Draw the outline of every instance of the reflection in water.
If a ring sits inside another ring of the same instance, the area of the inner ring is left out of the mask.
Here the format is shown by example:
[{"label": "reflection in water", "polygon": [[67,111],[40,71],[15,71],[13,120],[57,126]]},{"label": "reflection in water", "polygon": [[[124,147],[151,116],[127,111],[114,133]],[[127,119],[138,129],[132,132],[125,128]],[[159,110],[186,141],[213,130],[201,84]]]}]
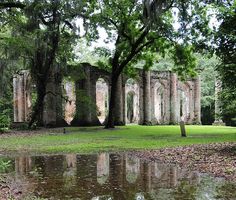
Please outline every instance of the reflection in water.
[{"label": "reflection in water", "polygon": [[136,179],[137,181],[138,176],[140,173],[140,163],[138,158],[127,157],[126,160],[126,178],[129,183],[135,183]]},{"label": "reflection in water", "polygon": [[[52,156],[18,157],[14,159],[15,170],[17,177],[21,177],[34,186],[34,194],[43,198],[58,199],[70,199],[113,200],[125,200],[133,199],[137,200],[166,199],[209,199],[205,197],[212,199],[217,199],[219,190],[222,196],[228,187],[224,187],[225,183],[222,179],[215,179],[204,176],[196,172],[188,173],[186,170],[178,168],[173,165],[166,165],[159,163],[146,163],[137,158],[128,157],[124,154],[111,154],[103,153],[98,155],[76,155],[72,154]],[[225,194],[229,195],[226,191]]]},{"label": "reflection in water", "polygon": [[23,175],[25,175],[27,172],[31,170],[32,166],[32,161],[30,157],[19,157],[15,159],[15,170],[16,174]]},{"label": "reflection in water", "polygon": [[77,160],[76,155],[72,154],[67,154],[66,156],[65,154],[66,168],[66,169],[63,174],[64,182],[64,186],[65,190],[67,190],[73,186],[77,185],[76,184],[76,164]]},{"label": "reflection in water", "polygon": [[108,180],[109,176],[109,154],[105,153],[101,153],[103,154],[98,155],[97,164],[97,179],[98,183],[102,185],[103,184]]}]

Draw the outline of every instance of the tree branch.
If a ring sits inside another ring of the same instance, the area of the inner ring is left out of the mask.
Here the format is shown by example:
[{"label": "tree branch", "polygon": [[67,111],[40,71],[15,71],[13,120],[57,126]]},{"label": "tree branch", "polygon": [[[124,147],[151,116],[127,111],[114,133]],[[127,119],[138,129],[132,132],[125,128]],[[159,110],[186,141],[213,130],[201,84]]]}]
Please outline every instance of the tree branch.
[{"label": "tree branch", "polygon": [[141,51],[143,51],[141,50],[145,47],[148,47],[150,45],[155,41],[153,39],[149,41],[140,46],[136,51],[135,54],[137,54]]},{"label": "tree branch", "polygon": [[130,61],[136,54],[137,49],[149,32],[149,30],[147,27],[136,41],[132,47],[130,54],[128,55],[126,59],[122,62],[121,63],[117,68],[115,72],[115,74],[120,74],[125,66],[130,62]]},{"label": "tree branch", "polygon": [[55,93],[51,91],[47,91],[45,95],[45,96],[49,94],[50,94],[56,97],[56,96],[60,95],[59,96],[67,102],[71,103],[70,104],[71,106],[72,100],[69,100],[69,98],[67,95],[66,97],[59,93]]},{"label": "tree branch", "polygon": [[[120,51],[119,48],[116,48],[116,50],[114,56],[112,60],[112,66],[116,67],[113,69],[116,70],[118,65],[120,55]],[[117,46],[118,45],[120,40],[120,36],[118,35],[116,42],[115,46],[116,45]]]}]

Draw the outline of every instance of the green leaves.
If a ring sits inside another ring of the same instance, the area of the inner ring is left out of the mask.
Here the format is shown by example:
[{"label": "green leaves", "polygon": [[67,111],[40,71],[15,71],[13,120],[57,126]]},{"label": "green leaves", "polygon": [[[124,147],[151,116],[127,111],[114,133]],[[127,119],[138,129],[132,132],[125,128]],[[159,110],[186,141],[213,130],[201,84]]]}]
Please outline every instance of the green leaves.
[{"label": "green leaves", "polygon": [[223,20],[218,30],[215,35],[215,41],[217,45],[215,49],[217,54],[221,59],[221,63],[217,66],[217,70],[220,78],[222,82],[222,91],[220,95],[221,105],[222,109],[222,113],[227,124],[232,125],[236,125],[232,119],[235,118],[236,114],[236,68],[236,23],[235,25],[236,17],[236,6],[235,1],[234,3],[219,7],[218,19]]},{"label": "green leaves", "polygon": [[175,65],[174,71],[176,71],[181,78],[183,80],[184,80],[190,76],[194,77],[196,74],[195,67],[196,69],[196,59],[194,55],[193,54],[193,47],[188,45],[182,45],[176,44],[173,50],[172,49],[173,58]]},{"label": "green leaves", "polygon": [[10,125],[10,120],[11,122],[10,118],[11,110],[8,106],[7,102],[5,102],[5,101],[2,97],[0,100],[0,132],[6,128],[8,128]]}]

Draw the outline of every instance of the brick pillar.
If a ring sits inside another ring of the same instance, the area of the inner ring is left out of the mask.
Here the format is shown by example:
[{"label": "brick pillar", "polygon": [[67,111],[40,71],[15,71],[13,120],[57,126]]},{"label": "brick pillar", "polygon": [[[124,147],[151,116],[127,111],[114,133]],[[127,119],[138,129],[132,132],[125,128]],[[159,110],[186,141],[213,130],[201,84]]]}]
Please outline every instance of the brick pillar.
[{"label": "brick pillar", "polygon": [[151,119],[151,103],[150,88],[151,90],[150,81],[150,71],[147,71],[143,70],[143,125],[150,125],[152,124]]},{"label": "brick pillar", "polygon": [[124,104],[124,96],[122,84],[122,75],[120,75],[118,79],[117,86],[117,92],[116,97],[115,108],[114,121],[115,125],[125,125],[124,116],[123,111],[125,110],[123,109],[125,105]]},{"label": "brick pillar", "polygon": [[170,76],[170,124],[174,124],[178,123],[177,118],[177,75],[173,73],[171,73]]},{"label": "brick pillar", "polygon": [[193,123],[196,124],[201,124],[201,106],[200,102],[201,94],[201,83],[200,76],[197,76],[197,77],[194,82],[194,119]]},{"label": "brick pillar", "polygon": [[27,122],[28,120],[29,115],[31,111],[31,82],[29,72],[30,71],[24,70],[20,72],[20,74],[14,76],[13,81],[13,93],[14,113],[14,122]]}]

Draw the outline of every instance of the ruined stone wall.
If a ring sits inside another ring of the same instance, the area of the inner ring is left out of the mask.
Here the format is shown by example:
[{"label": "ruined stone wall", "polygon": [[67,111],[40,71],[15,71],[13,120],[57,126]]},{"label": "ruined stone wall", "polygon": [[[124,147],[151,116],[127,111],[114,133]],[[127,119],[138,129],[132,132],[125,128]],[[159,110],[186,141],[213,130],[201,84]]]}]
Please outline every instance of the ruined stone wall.
[{"label": "ruined stone wall", "polygon": [[[124,75],[120,75],[118,83],[118,94],[116,98],[115,121],[116,126],[131,123],[148,125],[163,124],[177,124],[182,118],[186,123],[190,123],[200,124],[200,77],[182,82],[178,80],[177,75],[169,71],[164,72],[156,71],[144,71],[141,69],[137,69],[137,77],[132,79]],[[45,124],[50,123],[56,125],[58,120],[59,115],[72,125],[77,126],[81,126],[100,125],[106,122],[110,89],[110,73],[84,63],[81,68],[76,79],[72,82],[64,83],[64,95],[66,95],[69,101],[61,103],[65,101],[50,93],[62,93],[62,81],[57,81],[53,75],[50,79],[47,88],[49,94],[45,99]],[[30,104],[29,87],[30,84],[25,84],[26,80],[25,76],[19,75],[14,80],[14,111],[15,121],[26,121],[26,117],[30,111],[25,108]],[[63,105],[64,109],[57,110],[57,104]],[[27,103],[25,99],[29,100]],[[61,114],[62,110],[65,112]]]}]

